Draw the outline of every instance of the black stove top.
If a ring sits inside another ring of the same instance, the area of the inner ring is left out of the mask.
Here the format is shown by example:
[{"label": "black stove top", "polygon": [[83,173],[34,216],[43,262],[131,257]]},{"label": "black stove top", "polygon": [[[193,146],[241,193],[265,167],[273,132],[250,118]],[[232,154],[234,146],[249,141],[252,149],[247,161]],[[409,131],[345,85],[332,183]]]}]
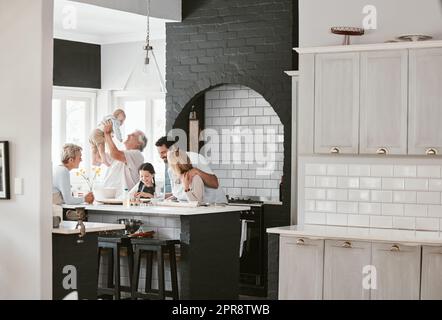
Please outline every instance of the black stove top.
[{"label": "black stove top", "polygon": [[260,200],[258,199],[260,198],[248,197],[237,197],[233,198],[228,198],[228,203],[235,204],[263,204],[264,202]]}]

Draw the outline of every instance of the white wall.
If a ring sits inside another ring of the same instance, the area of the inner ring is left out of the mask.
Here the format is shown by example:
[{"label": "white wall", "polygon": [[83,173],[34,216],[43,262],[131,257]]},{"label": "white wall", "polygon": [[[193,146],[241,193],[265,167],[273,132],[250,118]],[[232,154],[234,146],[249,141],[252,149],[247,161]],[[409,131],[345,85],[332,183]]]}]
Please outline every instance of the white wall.
[{"label": "white wall", "polygon": [[[135,13],[140,14],[146,14],[147,10],[146,0],[78,0],[73,0],[77,2],[81,2],[113,9]],[[181,4],[181,0],[151,0],[151,16],[153,17],[178,21],[181,21],[181,11],[182,7]]]},{"label": "white wall", "polygon": [[362,10],[365,5],[374,5],[377,9],[378,30],[369,30],[363,37],[352,37],[352,43],[377,43],[384,42],[402,34],[430,34],[436,39],[442,39],[442,1],[438,0],[373,0],[369,1],[363,0],[299,0],[299,47],[331,45],[338,45],[342,43],[342,36],[330,34],[330,26],[362,26],[363,15]]},{"label": "white wall", "polygon": [[45,0],[0,0],[0,43],[6,44],[0,52],[0,93],[2,100],[0,107],[0,140],[10,140],[11,178],[17,177],[24,178],[24,195],[13,196],[12,200],[0,201],[0,299],[50,299],[52,295],[52,257],[51,234],[52,219],[51,206],[51,162],[50,158],[51,132],[52,58],[52,2]]}]

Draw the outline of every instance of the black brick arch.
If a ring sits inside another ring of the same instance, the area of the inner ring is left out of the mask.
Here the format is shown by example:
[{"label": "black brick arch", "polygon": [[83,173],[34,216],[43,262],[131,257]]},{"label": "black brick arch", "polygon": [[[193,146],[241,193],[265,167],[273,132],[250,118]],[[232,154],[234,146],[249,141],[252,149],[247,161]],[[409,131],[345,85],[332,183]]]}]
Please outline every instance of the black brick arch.
[{"label": "black brick arch", "polygon": [[176,121],[183,110],[188,109],[193,100],[209,89],[225,84],[237,84],[246,86],[261,94],[266,101],[270,103],[278,115],[284,127],[284,211],[289,215],[290,192],[291,134],[291,79],[283,72],[289,70],[297,70],[297,59],[292,49],[298,45],[298,0],[183,0],[183,21],[179,23],[167,23],[166,28],[166,85],[167,89],[166,102],[167,119],[166,124],[167,130],[179,125]]}]

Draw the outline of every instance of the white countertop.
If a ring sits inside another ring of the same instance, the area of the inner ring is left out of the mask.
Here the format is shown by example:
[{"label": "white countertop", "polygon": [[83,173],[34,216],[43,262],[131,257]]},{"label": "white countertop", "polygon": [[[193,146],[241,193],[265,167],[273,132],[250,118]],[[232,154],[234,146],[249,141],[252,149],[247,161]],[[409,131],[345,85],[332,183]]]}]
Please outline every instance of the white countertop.
[{"label": "white countertop", "polygon": [[184,216],[208,214],[219,213],[234,212],[250,210],[250,207],[246,206],[211,206],[207,207],[203,206],[194,208],[182,207],[154,206],[134,206],[128,207],[121,205],[111,205],[96,204],[92,205],[77,206],[69,205],[63,205],[63,208],[72,209],[79,207],[85,207],[86,210],[97,211],[104,211],[120,213],[127,213],[144,214],[176,216]]},{"label": "white countertop", "polygon": [[387,242],[400,243],[414,245],[424,244],[427,245],[442,245],[442,233],[437,231],[417,231],[411,230],[389,229],[368,228],[346,227],[315,225],[296,225],[294,226],[280,227],[267,229],[267,232],[273,234],[278,234],[282,236],[290,236],[314,239],[334,239],[360,241]]},{"label": "white countertop", "polygon": [[[120,224],[96,223],[89,222],[84,222],[86,233],[100,232],[105,231],[109,231],[124,230],[126,225]],[[62,221],[59,228],[53,228],[52,233],[55,234],[69,235],[72,234],[79,234],[81,230],[75,228],[78,222],[74,221]]]}]

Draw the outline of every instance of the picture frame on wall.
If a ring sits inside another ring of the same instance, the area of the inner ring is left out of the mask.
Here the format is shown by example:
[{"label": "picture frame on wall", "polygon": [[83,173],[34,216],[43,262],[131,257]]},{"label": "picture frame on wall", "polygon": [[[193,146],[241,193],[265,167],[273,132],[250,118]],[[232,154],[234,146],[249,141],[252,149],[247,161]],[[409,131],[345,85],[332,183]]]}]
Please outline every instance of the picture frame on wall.
[{"label": "picture frame on wall", "polygon": [[9,143],[6,141],[0,141],[0,200],[9,200],[10,198],[10,191],[9,160]]}]

